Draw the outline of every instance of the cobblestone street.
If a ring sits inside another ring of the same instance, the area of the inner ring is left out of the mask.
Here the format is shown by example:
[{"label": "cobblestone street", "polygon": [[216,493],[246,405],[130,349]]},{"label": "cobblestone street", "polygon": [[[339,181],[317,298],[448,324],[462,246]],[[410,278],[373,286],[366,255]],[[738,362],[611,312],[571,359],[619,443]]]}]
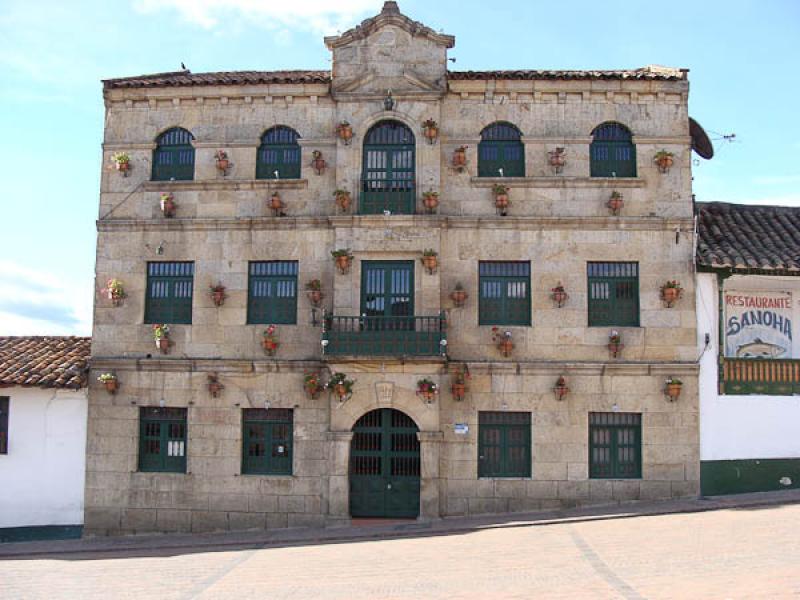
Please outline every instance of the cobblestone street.
[{"label": "cobblestone street", "polygon": [[704,512],[540,525],[507,526],[444,535],[238,549],[197,548],[54,555],[46,559],[0,557],[0,578],[4,598],[124,599],[131,598],[193,599],[246,598],[292,599],[413,598],[721,598],[787,598],[800,596],[800,504],[741,508]]}]

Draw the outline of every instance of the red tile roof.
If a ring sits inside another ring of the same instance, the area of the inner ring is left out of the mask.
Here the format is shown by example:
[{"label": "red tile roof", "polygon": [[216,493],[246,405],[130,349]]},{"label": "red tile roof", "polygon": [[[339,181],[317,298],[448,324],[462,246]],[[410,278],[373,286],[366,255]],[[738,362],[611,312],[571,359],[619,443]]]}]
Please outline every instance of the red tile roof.
[{"label": "red tile roof", "polygon": [[12,336],[0,336],[0,386],[34,386],[48,388],[67,388],[76,389],[87,386],[87,376],[90,353],[91,337],[27,336],[22,337]]},{"label": "red tile roof", "polygon": [[686,71],[677,69],[653,67],[647,67],[633,70],[502,70],[480,71],[449,71],[448,80],[539,80],[621,80],[625,79],[642,80],[655,80],[676,81],[685,79]]}]

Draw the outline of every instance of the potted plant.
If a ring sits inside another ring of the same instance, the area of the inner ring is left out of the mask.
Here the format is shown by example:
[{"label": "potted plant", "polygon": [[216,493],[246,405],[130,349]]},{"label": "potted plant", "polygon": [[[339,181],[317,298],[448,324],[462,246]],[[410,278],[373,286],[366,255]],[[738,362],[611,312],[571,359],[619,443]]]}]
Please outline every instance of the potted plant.
[{"label": "potted plant", "polygon": [[456,148],[453,153],[452,162],[453,167],[459,170],[463,170],[465,168],[467,160],[466,153],[468,146],[463,145]]},{"label": "potted plant", "polygon": [[455,285],[455,287],[451,293],[450,297],[456,307],[462,307],[465,303],[468,297],[468,295],[463,286],[460,282]]},{"label": "potted plant", "polygon": [[553,167],[555,173],[559,175],[562,171],[566,163],[566,156],[564,147],[556,147],[555,150],[548,152],[549,162],[550,166]]},{"label": "potted plant", "polygon": [[665,382],[665,393],[667,397],[670,401],[675,401],[680,395],[682,388],[683,384],[681,380],[671,375]]},{"label": "potted plant", "polygon": [[224,386],[219,380],[218,373],[212,373],[207,375],[207,385],[209,392],[213,398],[217,398],[221,392],[224,388]]},{"label": "potted plant", "polygon": [[226,297],[225,290],[226,290],[225,286],[220,283],[209,286],[209,292],[213,302],[216,307],[222,306]]},{"label": "potted plant", "polygon": [[612,357],[614,358],[618,357],[624,347],[621,334],[616,330],[612,330],[609,335],[609,339],[607,347]]},{"label": "potted plant", "polygon": [[431,119],[426,119],[422,125],[424,137],[428,140],[430,144],[434,144],[438,136],[439,130],[438,124],[435,120]]},{"label": "potted plant", "polygon": [[316,399],[324,387],[320,380],[320,377],[318,373],[311,372],[304,375],[304,389],[305,391],[311,399]]},{"label": "potted plant", "polygon": [[492,327],[492,340],[497,348],[504,357],[508,357],[512,354],[514,347],[512,340],[512,335],[510,331],[500,331],[498,327]]},{"label": "potted plant", "polygon": [[674,163],[674,154],[663,149],[656,153],[654,157],[654,161],[658,168],[660,173],[667,173],[671,167]]},{"label": "potted plant", "polygon": [[569,388],[567,385],[565,377],[563,375],[558,377],[555,384],[553,389],[556,399],[560,401],[569,393]]},{"label": "potted plant", "polygon": [[130,158],[129,154],[126,152],[116,152],[112,154],[112,161],[117,171],[123,172],[123,176],[127,177],[129,171],[131,167]]},{"label": "potted plant", "polygon": [[276,190],[270,195],[269,206],[273,212],[273,216],[281,216],[284,205],[281,200],[280,193]]},{"label": "potted plant", "polygon": [[458,370],[454,372],[451,387],[451,393],[456,401],[460,401],[464,399],[467,389],[467,382],[471,377],[468,368],[465,364],[464,370]]},{"label": "potted plant", "polygon": [[335,261],[336,266],[342,274],[346,274],[350,268],[353,256],[349,248],[339,249],[330,252]]},{"label": "potted plant", "polygon": [[106,372],[98,376],[97,380],[103,384],[107,392],[112,395],[116,394],[118,387],[118,381],[116,375],[110,372]]},{"label": "potted plant", "polygon": [[336,204],[340,208],[343,213],[347,212],[351,203],[351,195],[349,191],[342,189],[337,189],[334,193],[335,200]]},{"label": "potted plant", "polygon": [[554,302],[558,308],[562,307],[568,298],[568,295],[562,283],[559,281],[557,285],[553,288],[551,288],[551,297]]},{"label": "potted plant", "polygon": [[319,307],[324,296],[322,292],[322,282],[318,279],[313,279],[306,284],[307,296],[312,306]]},{"label": "potted plant", "polygon": [[164,324],[154,324],[152,327],[154,340],[156,348],[163,354],[168,354],[170,346],[169,333],[170,330],[168,325]]},{"label": "potted plant", "polygon": [[355,381],[348,379],[344,373],[336,372],[331,377],[325,385],[325,389],[333,392],[338,397],[340,402],[344,402],[352,396],[352,391]]},{"label": "potted plant", "polygon": [[323,158],[322,152],[318,150],[314,150],[312,153],[312,165],[317,175],[321,175],[324,171],[327,165],[325,160]]},{"label": "potted plant", "polygon": [[435,250],[431,249],[425,249],[421,260],[428,273],[431,274],[435,273],[438,265],[438,254]]},{"label": "potted plant", "polygon": [[624,204],[623,195],[614,189],[606,205],[610,210],[612,215],[618,215],[620,211]]},{"label": "potted plant", "polygon": [[123,283],[120,279],[112,278],[107,281],[106,286],[102,291],[112,303],[114,307],[122,305],[123,301],[126,296]]},{"label": "potted plant", "polygon": [[165,218],[171,218],[175,216],[176,207],[173,194],[170,192],[162,192],[160,195],[160,206],[162,213]]},{"label": "potted plant", "polygon": [[222,175],[226,175],[228,170],[230,163],[226,150],[220,149],[215,152],[214,156],[216,163],[216,168],[224,174]]},{"label": "potted plant", "polygon": [[495,198],[495,205],[500,215],[505,216],[510,202],[509,199],[509,191],[508,187],[502,184],[495,184],[492,188]]},{"label": "potted plant", "polygon": [[336,136],[343,141],[345,145],[350,145],[353,136],[353,132],[351,124],[348,121],[344,120],[337,125],[336,130]]},{"label": "potted plant", "polygon": [[428,191],[423,193],[423,204],[427,211],[431,214],[435,213],[436,209],[439,204],[439,193],[435,191]]},{"label": "potted plant", "polygon": [[662,285],[660,290],[662,300],[666,303],[667,307],[672,307],[675,302],[682,296],[683,289],[677,280],[669,280]]},{"label": "potted plant", "polygon": [[262,347],[269,356],[273,356],[276,352],[279,344],[276,333],[277,327],[271,324],[263,331],[262,338]]},{"label": "potted plant", "polygon": [[427,404],[432,403],[439,390],[438,385],[429,378],[425,378],[418,380],[416,394]]}]

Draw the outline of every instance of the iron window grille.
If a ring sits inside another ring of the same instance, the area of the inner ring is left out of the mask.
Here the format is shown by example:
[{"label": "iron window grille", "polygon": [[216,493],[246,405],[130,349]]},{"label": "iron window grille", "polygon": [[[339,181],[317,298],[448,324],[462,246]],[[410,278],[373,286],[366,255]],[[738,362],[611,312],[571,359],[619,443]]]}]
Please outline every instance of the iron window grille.
[{"label": "iron window grille", "polygon": [[531,324],[530,273],[531,273],[530,262],[506,262],[480,261],[479,266],[479,325],[510,325],[527,326]]},{"label": "iron window grille", "polygon": [[293,435],[293,409],[243,409],[243,429],[242,474],[287,475],[292,475]]},{"label": "iron window grille", "polygon": [[483,411],[479,413],[478,477],[531,477],[531,412],[489,412]]},{"label": "iron window grille", "polygon": [[589,412],[589,478],[641,478],[641,414],[616,412],[612,413],[599,413]]},{"label": "iron window grille", "polygon": [[263,261],[249,263],[248,302],[248,311],[247,320],[248,324],[297,324],[297,311],[298,261]]},{"label": "iron window grille", "polygon": [[590,173],[592,177],[636,177],[637,173],[636,164],[636,150],[632,140],[632,135],[629,129],[620,123],[611,122],[601,124],[592,132],[593,140],[590,147]]},{"label": "iron window grille", "polygon": [[186,473],[187,437],[187,408],[140,407],[139,466],[139,472],[169,472]]},{"label": "iron window grille", "polygon": [[524,177],[525,173],[524,145],[521,140],[521,131],[511,123],[499,122],[490,125],[483,129],[478,147],[478,177]]},{"label": "iron window grille", "polygon": [[145,323],[186,324],[192,324],[192,305],[194,266],[194,262],[147,262],[147,287],[145,307]]},{"label": "iron window grille", "polygon": [[0,397],[0,454],[8,454],[9,419],[9,406],[10,404],[9,397]]},{"label": "iron window grille", "polygon": [[256,179],[299,179],[301,175],[301,148],[298,142],[300,136],[295,130],[284,126],[277,126],[269,129],[262,135],[261,142],[257,152],[256,171]]},{"label": "iron window grille", "polygon": [[588,282],[588,326],[619,326],[638,327],[640,323],[639,306],[639,272],[638,263],[632,262],[613,262],[609,263],[589,262],[587,266]]},{"label": "iron window grille", "polygon": [[181,128],[172,128],[161,134],[156,140],[157,146],[153,152],[152,169],[152,181],[189,180],[194,180],[195,150],[191,142],[195,137],[188,131]]}]

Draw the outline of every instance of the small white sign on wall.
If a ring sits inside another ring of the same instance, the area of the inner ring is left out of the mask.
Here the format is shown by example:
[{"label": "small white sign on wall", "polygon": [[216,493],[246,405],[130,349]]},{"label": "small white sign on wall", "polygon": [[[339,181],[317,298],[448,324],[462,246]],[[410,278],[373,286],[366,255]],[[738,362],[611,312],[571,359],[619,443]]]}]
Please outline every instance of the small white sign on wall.
[{"label": "small white sign on wall", "polygon": [[469,428],[468,424],[464,423],[458,423],[454,424],[454,433],[458,435],[464,435],[468,434],[469,430]]}]

